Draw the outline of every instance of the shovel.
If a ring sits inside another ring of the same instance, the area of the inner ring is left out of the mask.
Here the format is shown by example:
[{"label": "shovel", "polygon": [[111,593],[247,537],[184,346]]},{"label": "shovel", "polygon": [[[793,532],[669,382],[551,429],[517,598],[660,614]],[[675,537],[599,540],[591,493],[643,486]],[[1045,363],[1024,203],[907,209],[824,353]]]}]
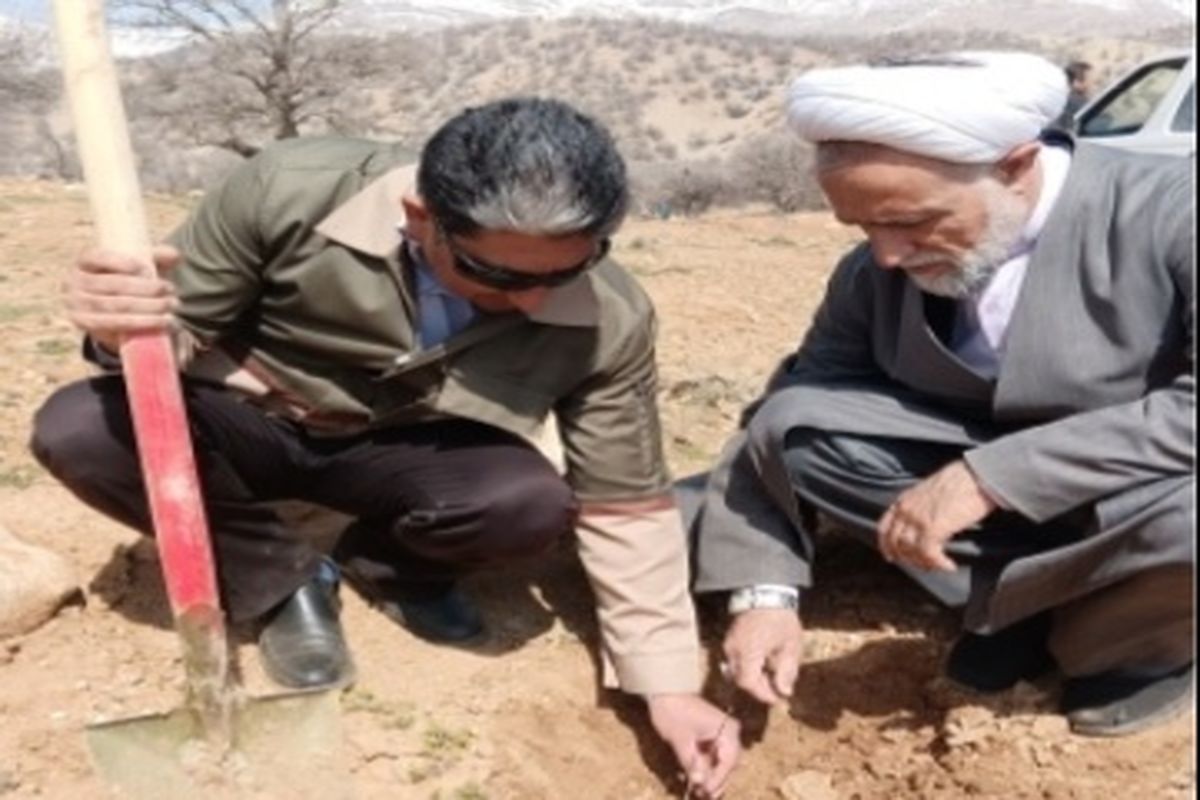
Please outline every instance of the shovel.
[{"label": "shovel", "polygon": [[[88,742],[99,771],[128,797],[345,797],[347,784],[336,765],[338,693],[316,690],[251,699],[238,692],[231,678],[228,641],[178,373],[168,333],[156,332],[125,336],[119,350],[168,598],[181,643],[188,695],[182,708],[169,712],[89,726]],[[109,250],[140,255],[150,264],[151,247],[115,71],[108,48],[102,0],[54,0],[61,56],[80,155],[101,245]]]}]

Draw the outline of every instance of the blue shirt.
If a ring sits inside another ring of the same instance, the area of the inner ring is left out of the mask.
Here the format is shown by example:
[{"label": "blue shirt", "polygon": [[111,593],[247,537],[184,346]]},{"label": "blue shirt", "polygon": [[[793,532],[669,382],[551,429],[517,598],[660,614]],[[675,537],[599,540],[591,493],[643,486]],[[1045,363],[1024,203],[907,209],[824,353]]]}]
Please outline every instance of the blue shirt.
[{"label": "blue shirt", "polygon": [[437,278],[418,249],[409,247],[415,269],[419,314],[419,330],[421,346],[425,349],[432,348],[466,328],[477,315],[470,302],[450,292]]}]

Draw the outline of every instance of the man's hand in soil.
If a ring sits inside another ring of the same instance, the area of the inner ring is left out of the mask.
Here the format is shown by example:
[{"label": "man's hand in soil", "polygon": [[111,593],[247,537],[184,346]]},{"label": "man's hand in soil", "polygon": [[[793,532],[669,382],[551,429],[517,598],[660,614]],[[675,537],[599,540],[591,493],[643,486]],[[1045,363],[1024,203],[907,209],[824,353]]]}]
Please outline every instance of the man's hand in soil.
[{"label": "man's hand in soil", "polygon": [[651,721],[656,732],[671,747],[680,766],[685,772],[694,798],[719,798],[740,755],[739,725],[736,719],[694,694],[664,694],[649,696],[647,700]]},{"label": "man's hand in soil", "polygon": [[958,566],[944,552],[945,545],[954,536],[981,521],[997,508],[997,504],[984,491],[964,461],[959,460],[952,463],[900,494],[881,519],[877,528],[880,552],[891,563],[904,563],[926,570],[954,571]]},{"label": "man's hand in soil", "polygon": [[179,254],[172,247],[155,248],[153,255],[156,274],[151,274],[148,265],[133,257],[108,251],[91,251],[81,256],[63,286],[65,303],[70,321],[111,352],[116,352],[122,335],[135,332],[163,330],[170,326],[177,301],[172,285],[161,277],[179,261]]},{"label": "man's hand in soil", "polygon": [[738,687],[763,703],[772,704],[790,698],[800,667],[802,629],[797,611],[790,609],[759,608],[736,614],[724,641],[723,650],[730,672],[730,677]]}]

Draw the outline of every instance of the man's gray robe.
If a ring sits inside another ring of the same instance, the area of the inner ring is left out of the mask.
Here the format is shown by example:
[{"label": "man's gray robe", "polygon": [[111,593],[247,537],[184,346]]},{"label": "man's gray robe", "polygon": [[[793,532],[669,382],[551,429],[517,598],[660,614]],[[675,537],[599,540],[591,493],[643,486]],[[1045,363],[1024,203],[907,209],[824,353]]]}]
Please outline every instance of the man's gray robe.
[{"label": "man's gray robe", "polygon": [[811,541],[781,457],[786,434],[797,428],[960,445],[973,472],[1003,506],[1038,524],[1081,510],[1092,517],[1085,538],[1009,563],[968,615],[969,627],[995,628],[1120,581],[1146,568],[1194,563],[1194,191],[1191,160],[1136,156],[1093,145],[1078,144],[1066,184],[1035,246],[1011,323],[998,379],[983,378],[958,359],[935,332],[944,300],[921,293],[900,270],[880,270],[863,244],[842,260],[831,279],[827,295],[800,349],[782,363],[739,434],[729,443],[709,480],[696,530],[696,591],[705,592],[763,583],[810,586]]}]

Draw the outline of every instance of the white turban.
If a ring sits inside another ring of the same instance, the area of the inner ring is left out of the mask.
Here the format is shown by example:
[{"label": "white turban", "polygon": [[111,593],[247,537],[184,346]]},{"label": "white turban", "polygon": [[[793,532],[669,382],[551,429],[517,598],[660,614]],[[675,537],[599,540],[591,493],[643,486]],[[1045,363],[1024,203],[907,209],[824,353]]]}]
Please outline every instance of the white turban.
[{"label": "white turban", "polygon": [[1037,55],[1013,52],[962,52],[906,61],[813,70],[796,79],[789,90],[788,120],[801,136],[813,142],[841,140],[874,143],[918,155],[958,163],[993,163],[1022,143],[1031,141],[1062,112],[1068,92],[1064,70]]}]

